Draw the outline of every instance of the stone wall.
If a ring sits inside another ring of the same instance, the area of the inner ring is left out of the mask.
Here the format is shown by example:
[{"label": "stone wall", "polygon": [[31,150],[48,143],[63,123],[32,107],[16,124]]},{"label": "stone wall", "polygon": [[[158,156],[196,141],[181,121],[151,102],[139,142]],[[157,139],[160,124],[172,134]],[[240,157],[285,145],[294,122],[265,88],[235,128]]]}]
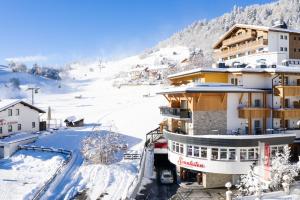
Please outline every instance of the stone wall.
[{"label": "stone wall", "polygon": [[225,184],[228,182],[232,182],[232,175],[228,174],[224,174],[210,173],[203,173],[203,187],[206,188],[214,188],[225,187]]},{"label": "stone wall", "polygon": [[220,133],[222,133],[226,132],[227,126],[227,115],[226,111],[195,111],[192,116],[193,126],[193,131],[194,135],[213,134],[217,134],[218,132],[214,132],[210,130],[219,130],[219,134]]}]

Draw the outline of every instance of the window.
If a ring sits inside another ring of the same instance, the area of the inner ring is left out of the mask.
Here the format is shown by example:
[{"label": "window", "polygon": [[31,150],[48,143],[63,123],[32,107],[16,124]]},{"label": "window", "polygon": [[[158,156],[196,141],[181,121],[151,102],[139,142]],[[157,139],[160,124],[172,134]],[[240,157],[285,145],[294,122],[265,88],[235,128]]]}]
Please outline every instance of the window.
[{"label": "window", "polygon": [[35,122],[32,122],[32,128],[35,128]]},{"label": "window", "polygon": [[254,148],[250,148],[252,149],[248,149],[248,159],[250,160],[254,160],[255,159],[255,155]]},{"label": "window", "polygon": [[8,125],[8,132],[12,132],[12,125]]},{"label": "window", "polygon": [[8,116],[12,116],[12,109],[8,109]]},{"label": "window", "polygon": [[287,35],[286,36],[285,34],[284,39],[287,40]]},{"label": "window", "polygon": [[236,158],[236,150],[234,149],[229,149],[229,160],[235,160]]},{"label": "window", "polygon": [[3,133],[2,128],[1,126],[0,128],[0,134],[2,134]]},{"label": "window", "polygon": [[199,157],[199,147],[198,146],[194,146],[194,155],[195,157]]},{"label": "window", "polygon": [[287,47],[285,47],[284,50],[285,51],[287,52]]},{"label": "window", "polygon": [[236,78],[231,78],[231,84],[236,85],[238,85],[238,79]]},{"label": "window", "polygon": [[224,159],[222,160],[227,159],[227,149],[222,149],[221,147],[220,152],[220,159]]},{"label": "window", "polygon": [[280,47],[280,51],[283,51],[284,50],[283,47]]},{"label": "window", "polygon": [[184,150],[183,149],[183,144],[181,144],[179,145],[180,149],[180,152],[179,153],[183,154]]},{"label": "window", "polygon": [[255,99],[254,103],[254,107],[260,107],[261,106],[260,99]]},{"label": "window", "polygon": [[189,156],[193,156],[193,146],[189,145],[187,147],[187,155]]},{"label": "window", "polygon": [[18,129],[20,132],[21,128],[21,124],[18,124]]},{"label": "window", "polygon": [[283,39],[283,35],[280,35],[280,39]]},{"label": "window", "polygon": [[19,116],[20,114],[20,110],[18,109],[16,109],[16,116]]},{"label": "window", "polygon": [[172,151],[175,152],[175,147],[176,145],[174,141],[172,143]]},{"label": "window", "polygon": [[201,158],[207,158],[207,147],[201,147]]},{"label": "window", "polygon": [[218,158],[218,150],[220,149],[216,148],[212,148],[212,158],[210,159],[215,160],[219,159]]},{"label": "window", "polygon": [[178,154],[179,150],[179,143],[176,143],[176,147],[175,152],[177,152]]},{"label": "window", "polygon": [[247,160],[247,150],[245,149],[240,149],[240,160]]}]

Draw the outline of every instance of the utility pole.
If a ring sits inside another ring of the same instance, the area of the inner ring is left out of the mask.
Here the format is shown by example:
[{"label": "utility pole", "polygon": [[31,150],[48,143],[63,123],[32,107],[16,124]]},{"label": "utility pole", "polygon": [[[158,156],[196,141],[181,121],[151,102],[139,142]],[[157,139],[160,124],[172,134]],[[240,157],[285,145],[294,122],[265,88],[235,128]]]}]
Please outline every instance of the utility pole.
[{"label": "utility pole", "polygon": [[34,105],[34,93],[38,93],[38,90],[41,88],[35,87],[31,87],[27,88],[27,90],[31,90],[32,96],[32,105]]}]

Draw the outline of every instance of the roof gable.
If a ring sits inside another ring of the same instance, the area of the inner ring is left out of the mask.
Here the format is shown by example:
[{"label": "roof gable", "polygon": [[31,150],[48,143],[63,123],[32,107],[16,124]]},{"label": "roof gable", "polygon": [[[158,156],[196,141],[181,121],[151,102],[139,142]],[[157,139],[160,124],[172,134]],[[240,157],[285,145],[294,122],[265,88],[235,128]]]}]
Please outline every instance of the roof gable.
[{"label": "roof gable", "polygon": [[30,104],[25,102],[25,101],[18,99],[3,99],[5,100],[0,100],[0,111],[2,111],[15,105],[19,103],[24,105],[25,106],[30,107],[30,108],[35,110],[39,112],[40,113],[44,113],[46,112]]}]

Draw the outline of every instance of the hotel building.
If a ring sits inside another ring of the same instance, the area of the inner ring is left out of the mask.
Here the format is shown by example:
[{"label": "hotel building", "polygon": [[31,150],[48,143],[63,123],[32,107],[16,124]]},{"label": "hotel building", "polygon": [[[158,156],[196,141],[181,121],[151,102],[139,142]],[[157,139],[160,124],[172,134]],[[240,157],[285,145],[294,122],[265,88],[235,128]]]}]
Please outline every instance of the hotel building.
[{"label": "hotel building", "polygon": [[[173,86],[160,92],[167,100],[167,106],[160,107],[161,113],[166,118],[161,124],[161,128],[168,142],[168,160],[174,164],[180,177],[184,179],[184,175],[187,171],[200,178],[203,186],[207,188],[222,187],[228,181],[236,183],[241,174],[246,174],[252,164],[258,161],[259,156],[259,141],[267,144],[270,150],[270,157],[275,156],[276,152],[281,151],[284,145],[291,145],[295,161],[300,153],[300,130],[300,67],[292,66],[281,66],[277,63],[271,65],[248,67],[240,68],[219,66],[218,68],[201,68],[179,73],[169,76],[169,80]],[[223,44],[222,40],[216,52],[220,60],[230,62],[238,58],[246,60],[248,55],[234,57],[226,56],[217,52],[222,52]],[[248,27],[248,25],[238,25],[234,27]],[[228,38],[224,36],[224,41]]]},{"label": "hotel building", "polygon": [[228,65],[232,65],[236,63],[250,64],[254,65],[260,63],[272,65],[300,66],[300,31],[288,29],[284,23],[273,27],[258,26],[241,24],[236,24],[228,31],[223,35],[213,47],[214,48],[216,57],[220,62],[224,62]]}]

